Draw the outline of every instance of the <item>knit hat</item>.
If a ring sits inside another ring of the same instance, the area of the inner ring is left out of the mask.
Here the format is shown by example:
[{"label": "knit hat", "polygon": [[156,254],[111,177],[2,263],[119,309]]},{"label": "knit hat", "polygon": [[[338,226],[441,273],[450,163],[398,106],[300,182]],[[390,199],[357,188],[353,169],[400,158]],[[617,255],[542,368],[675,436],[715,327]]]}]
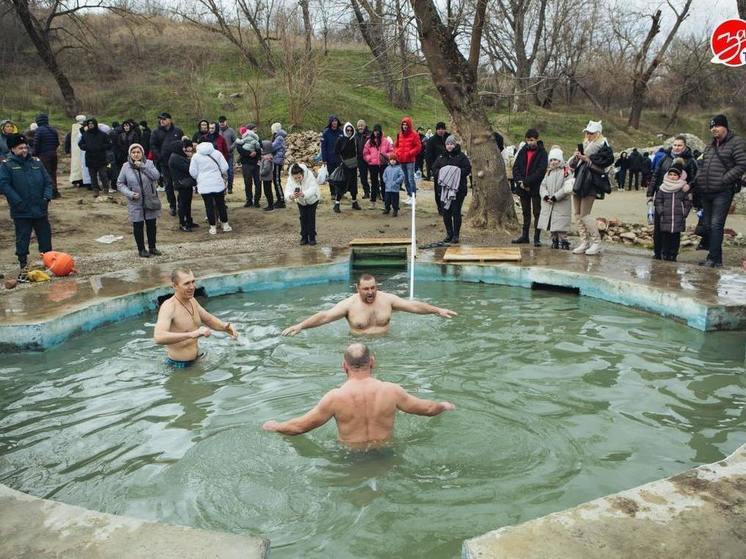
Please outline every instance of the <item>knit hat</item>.
[{"label": "knit hat", "polygon": [[440,129],[444,129],[443,130],[447,129],[446,124],[443,122],[438,122],[436,125],[436,131]]},{"label": "knit hat", "polygon": [[539,138],[539,133],[537,129],[533,128],[526,130],[525,138]]},{"label": "knit hat", "polygon": [[82,115],[78,115],[75,117],[75,121],[80,124],[82,124],[85,122],[86,118],[86,116],[81,114]]},{"label": "knit hat", "polygon": [[276,122],[271,125],[271,132],[274,134],[278,133],[282,128],[282,126],[280,122]]},{"label": "knit hat", "polygon": [[728,123],[727,118],[724,114],[719,114],[710,119],[709,127],[712,128],[716,126],[720,126],[728,128]]},{"label": "knit hat", "polygon": [[7,140],[8,149],[13,149],[13,148],[23,144],[29,144],[25,136],[21,134],[12,134]]},{"label": "knit hat", "polygon": [[239,128],[239,133],[242,137],[248,130],[248,128],[243,126]]},{"label": "knit hat", "polygon": [[676,158],[673,163],[669,168],[667,172],[673,172],[681,176],[684,171],[685,165],[685,161],[681,158]]},{"label": "knit hat", "polygon": [[128,151],[128,158],[131,159],[132,153],[132,152],[135,148],[139,148],[141,151],[144,158],[145,152],[142,146],[138,143],[134,143],[129,146]]},{"label": "knit hat", "polygon": [[564,163],[564,156],[562,151],[558,146],[554,146],[549,150],[548,160],[556,160]]},{"label": "knit hat", "polygon": [[450,145],[448,144],[454,145],[458,145],[458,143],[456,137],[453,135],[449,135],[446,139],[445,141],[445,145]]},{"label": "knit hat", "polygon": [[602,121],[595,121],[589,120],[587,125],[583,131],[593,133],[601,133],[603,129],[602,126]]}]

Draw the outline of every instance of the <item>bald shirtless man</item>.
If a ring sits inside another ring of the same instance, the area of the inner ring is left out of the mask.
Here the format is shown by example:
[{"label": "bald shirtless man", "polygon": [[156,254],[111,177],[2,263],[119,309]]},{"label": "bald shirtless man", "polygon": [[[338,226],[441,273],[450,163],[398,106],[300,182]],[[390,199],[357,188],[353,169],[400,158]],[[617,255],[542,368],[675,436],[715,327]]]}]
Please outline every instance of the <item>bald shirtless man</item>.
[{"label": "bald shirtless man", "polygon": [[201,356],[198,345],[198,338],[210,336],[213,330],[227,333],[235,339],[238,335],[234,327],[229,323],[225,323],[209,313],[194,298],[196,283],[195,278],[191,270],[177,269],[172,272],[171,278],[175,294],[161,305],[154,331],[154,340],[156,344],[167,346],[168,357],[166,363],[176,368],[186,368],[194,364]]},{"label": "bald shirtless man", "polygon": [[281,423],[273,420],[264,423],[262,429],[289,435],[298,435],[312,430],[324,424],[333,417],[336,421],[339,440],[346,445],[355,448],[369,448],[377,446],[389,440],[393,433],[396,411],[425,416],[435,416],[445,411],[455,410],[453,403],[432,401],[417,398],[409,394],[399,385],[378,380],[371,375],[376,361],[364,344],[354,343],[346,349],[342,366],[348,378],[345,383],[325,394],[314,408],[301,417]]},{"label": "bald shirtless man", "polygon": [[372,335],[388,333],[392,312],[396,310],[419,314],[436,314],[445,318],[450,318],[458,314],[454,311],[434,306],[423,302],[406,300],[395,295],[378,290],[376,280],[371,274],[362,274],[356,284],[357,293],[343,300],[328,310],[319,312],[297,324],[287,328],[282,332],[282,336],[293,336],[305,329],[317,327],[343,318],[347,319],[352,334],[367,334]]}]

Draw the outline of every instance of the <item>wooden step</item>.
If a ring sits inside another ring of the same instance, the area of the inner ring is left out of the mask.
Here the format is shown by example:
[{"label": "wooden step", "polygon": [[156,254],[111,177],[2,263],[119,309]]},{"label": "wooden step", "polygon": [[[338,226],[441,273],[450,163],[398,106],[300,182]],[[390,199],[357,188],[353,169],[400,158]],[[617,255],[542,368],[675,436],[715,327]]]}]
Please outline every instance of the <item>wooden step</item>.
[{"label": "wooden step", "polygon": [[520,248],[514,247],[472,247],[461,246],[457,247],[449,247],[443,256],[443,260],[449,262],[464,262],[475,261],[479,262],[500,261],[520,261],[522,258]]}]

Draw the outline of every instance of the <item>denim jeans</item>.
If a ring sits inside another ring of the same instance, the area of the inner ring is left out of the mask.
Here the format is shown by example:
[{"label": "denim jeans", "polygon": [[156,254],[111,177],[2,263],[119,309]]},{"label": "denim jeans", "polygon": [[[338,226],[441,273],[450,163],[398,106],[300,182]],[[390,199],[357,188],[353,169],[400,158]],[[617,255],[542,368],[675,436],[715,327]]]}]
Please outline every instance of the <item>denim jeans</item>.
[{"label": "denim jeans", "polygon": [[704,212],[704,225],[707,236],[709,240],[709,250],[707,259],[716,263],[722,264],[722,245],[725,223],[734,195],[732,191],[725,191],[727,192],[707,193],[701,195],[701,199]]},{"label": "denim jeans", "polygon": [[401,166],[402,170],[404,173],[405,179],[404,183],[408,195],[412,196],[412,194],[416,192],[415,171],[415,163],[413,162],[411,163],[402,163]]},{"label": "denim jeans", "polygon": [[228,165],[227,178],[228,190],[233,191],[234,173],[234,160],[232,155],[230,155],[227,160]]}]

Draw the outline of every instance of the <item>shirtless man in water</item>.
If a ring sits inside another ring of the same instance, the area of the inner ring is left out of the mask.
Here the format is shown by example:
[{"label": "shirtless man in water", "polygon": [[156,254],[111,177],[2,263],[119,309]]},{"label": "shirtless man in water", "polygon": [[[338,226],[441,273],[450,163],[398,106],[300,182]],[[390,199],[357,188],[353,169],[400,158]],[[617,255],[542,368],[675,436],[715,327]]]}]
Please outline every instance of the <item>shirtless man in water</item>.
[{"label": "shirtless man in water", "polygon": [[396,411],[425,416],[435,416],[445,411],[451,411],[456,408],[451,402],[436,402],[415,397],[409,394],[399,385],[378,380],[371,375],[376,361],[364,344],[354,343],[346,349],[342,366],[347,376],[347,381],[339,387],[328,392],[313,409],[302,416],[282,423],[272,420],[263,424],[262,429],[289,435],[298,435],[312,430],[324,424],[333,417],[336,421],[339,440],[348,446],[355,448],[369,448],[377,446],[389,440],[393,433]]},{"label": "shirtless man in water", "polygon": [[194,364],[200,356],[197,338],[210,336],[213,330],[227,333],[235,339],[238,335],[234,327],[229,323],[225,323],[206,311],[194,298],[196,287],[195,278],[191,270],[177,269],[172,272],[171,278],[175,294],[161,305],[154,331],[154,340],[156,344],[167,346],[168,359],[167,363],[176,368],[185,368]]},{"label": "shirtless man in water", "polygon": [[450,318],[458,314],[453,311],[437,307],[423,302],[405,300],[393,294],[378,291],[375,278],[369,274],[362,274],[356,284],[357,293],[343,300],[330,309],[315,314],[299,323],[287,328],[282,332],[282,336],[293,336],[305,329],[317,327],[342,318],[346,318],[353,334],[367,334],[372,335],[388,333],[391,316],[394,310],[420,314],[436,314],[445,318]]}]

